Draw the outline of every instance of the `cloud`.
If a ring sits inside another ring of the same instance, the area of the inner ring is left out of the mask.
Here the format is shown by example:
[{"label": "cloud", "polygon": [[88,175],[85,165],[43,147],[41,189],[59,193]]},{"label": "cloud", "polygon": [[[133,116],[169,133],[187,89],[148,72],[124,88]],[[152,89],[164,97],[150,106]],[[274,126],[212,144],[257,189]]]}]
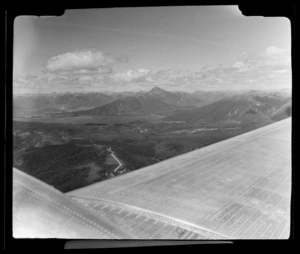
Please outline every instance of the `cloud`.
[{"label": "cloud", "polygon": [[282,49],[272,46],[273,47],[268,47],[264,53],[265,63],[266,64],[272,66],[277,66],[290,68],[291,64],[291,52],[288,50]]},{"label": "cloud", "polygon": [[119,82],[142,82],[149,81],[149,78],[147,81],[147,77],[150,73],[150,70],[144,69],[138,69],[136,70],[130,70],[126,72],[122,73],[116,73],[113,75],[111,76],[112,80]]},{"label": "cloud", "polygon": [[241,69],[245,67],[245,63],[244,63],[241,61],[237,62],[235,62],[232,67],[234,68]]},{"label": "cloud", "polygon": [[116,62],[123,63],[128,63],[129,61],[129,57],[130,59],[129,55],[118,55],[120,56],[115,56],[114,59]]},{"label": "cloud", "polygon": [[230,66],[219,65],[214,67],[204,68],[197,72],[186,70],[161,70],[155,73],[150,73],[149,77],[151,77],[154,81],[174,88],[190,90],[197,89],[273,89],[291,86],[291,72],[290,55],[288,50],[282,49],[272,46],[259,54],[249,53],[244,53],[236,58],[236,61]]},{"label": "cloud", "polygon": [[289,56],[288,51],[274,47],[270,47],[259,54],[249,53],[244,53],[236,58],[236,61],[230,66],[226,66],[220,65],[208,68],[203,68],[199,71],[169,69],[154,71],[141,69],[133,70],[123,73],[117,73],[112,75],[111,84],[118,82],[122,83],[123,87],[132,87],[134,82],[142,84],[141,89],[154,84],[166,89],[174,90],[189,90],[191,91],[199,89],[250,89],[290,87],[291,83],[291,77]]},{"label": "cloud", "polygon": [[110,73],[112,70],[111,66],[114,62],[113,58],[106,55],[102,51],[83,50],[79,51],[68,52],[57,56],[55,56],[49,59],[46,65],[46,70],[51,73],[64,74],[76,74],[99,73]]},{"label": "cloud", "polygon": [[14,76],[13,79],[14,82],[22,83],[26,83],[33,82],[37,80],[38,80],[39,77],[35,75],[26,75],[24,76]]},{"label": "cloud", "polygon": [[227,80],[233,83],[250,84],[257,84],[258,87],[264,88],[289,87],[291,86],[291,60],[290,51],[285,49],[281,49],[274,46],[269,46],[266,50],[259,54],[255,54],[245,53],[239,56],[236,61],[232,66],[233,69],[231,73],[227,78]]},{"label": "cloud", "polygon": [[254,55],[256,54],[244,53],[238,57],[236,62],[234,63],[232,67],[242,70],[246,70],[262,68],[290,68],[291,62],[290,52],[287,50],[278,48],[274,46],[270,46],[272,47],[268,47],[265,51],[260,54]]},{"label": "cloud", "polygon": [[154,78],[157,79],[166,79],[170,81],[171,80],[181,79],[189,77],[192,77],[197,75],[196,73],[189,70],[183,69],[184,70],[171,69],[167,69],[165,70],[161,70],[154,73]]},{"label": "cloud", "polygon": [[140,68],[116,73],[112,71],[113,64],[128,61],[126,57],[107,56],[100,51],[94,51],[86,50],[67,53],[52,58],[48,61],[47,70],[43,76],[35,76],[31,75],[20,77],[14,77],[14,89],[21,91],[37,92],[42,91],[47,92],[54,91],[58,92],[63,91],[80,91],[80,87],[85,91],[98,91],[102,89],[114,91],[131,90],[146,90],[156,85],[170,91],[179,90],[191,91],[205,89],[215,90],[224,89],[250,89],[273,88],[291,87],[291,61],[289,51],[272,46],[267,48],[259,54],[248,53],[244,53],[237,57],[235,61],[228,66],[219,65],[203,68],[198,71],[193,71],[186,69],[165,69],[156,71]]},{"label": "cloud", "polygon": [[285,54],[286,51],[282,49],[278,48],[274,46],[270,46],[272,47],[268,47],[265,52],[267,55],[272,55],[270,56],[274,55],[278,55]]}]

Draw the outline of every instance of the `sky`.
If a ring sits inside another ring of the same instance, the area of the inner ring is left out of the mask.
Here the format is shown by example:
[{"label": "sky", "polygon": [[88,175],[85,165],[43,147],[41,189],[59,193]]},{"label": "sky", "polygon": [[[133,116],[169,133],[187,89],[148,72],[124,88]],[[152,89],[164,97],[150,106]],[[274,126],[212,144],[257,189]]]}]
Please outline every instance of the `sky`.
[{"label": "sky", "polygon": [[177,6],[169,7],[105,8],[101,9],[66,10],[64,15],[57,17],[20,16],[15,19],[14,28],[13,88],[15,94],[33,93],[142,91],[149,90],[155,85],[170,91],[223,90],[275,89],[291,87],[291,33],[289,20],[282,17],[244,17],[236,6]]}]

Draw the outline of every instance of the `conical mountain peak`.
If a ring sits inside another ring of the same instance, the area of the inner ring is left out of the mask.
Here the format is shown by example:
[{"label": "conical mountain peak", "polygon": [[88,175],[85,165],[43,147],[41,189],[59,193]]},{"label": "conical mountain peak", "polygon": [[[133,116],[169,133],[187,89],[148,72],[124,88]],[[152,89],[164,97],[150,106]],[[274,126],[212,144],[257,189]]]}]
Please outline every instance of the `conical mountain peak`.
[{"label": "conical mountain peak", "polygon": [[164,92],[162,93],[168,92],[164,90],[157,86],[153,87],[149,92],[151,94],[158,94]]}]

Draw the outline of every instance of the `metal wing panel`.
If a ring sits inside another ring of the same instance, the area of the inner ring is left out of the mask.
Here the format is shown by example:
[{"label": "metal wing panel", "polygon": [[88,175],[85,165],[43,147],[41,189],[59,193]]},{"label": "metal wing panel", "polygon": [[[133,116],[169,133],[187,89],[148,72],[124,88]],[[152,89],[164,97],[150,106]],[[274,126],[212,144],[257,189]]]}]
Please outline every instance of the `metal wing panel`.
[{"label": "metal wing panel", "polygon": [[129,234],[125,233],[109,221],[93,211],[80,205],[52,187],[14,168],[13,171],[13,236],[16,238],[73,238],[104,239],[133,238]]},{"label": "metal wing panel", "polygon": [[[186,154],[181,155],[116,178],[67,193],[70,196],[82,202],[89,199],[98,200],[107,200],[133,207],[137,207],[173,220],[185,223],[199,229],[206,231],[208,239],[218,234],[226,238],[239,239],[269,239],[288,238],[290,226],[291,169],[291,118],[284,120],[247,133]],[[122,213],[116,216],[122,217]]]}]

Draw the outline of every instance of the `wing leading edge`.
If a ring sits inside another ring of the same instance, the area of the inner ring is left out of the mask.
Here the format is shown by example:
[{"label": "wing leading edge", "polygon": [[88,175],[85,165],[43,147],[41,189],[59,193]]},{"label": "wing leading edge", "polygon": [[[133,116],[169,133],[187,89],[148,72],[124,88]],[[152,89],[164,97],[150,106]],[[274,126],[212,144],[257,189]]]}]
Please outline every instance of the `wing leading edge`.
[{"label": "wing leading edge", "polygon": [[82,206],[52,187],[14,168],[13,171],[13,236],[16,238],[57,238],[108,239],[117,239],[132,238],[132,235],[126,233],[109,221],[93,211]]},{"label": "wing leading edge", "polygon": [[123,230],[131,233],[135,238],[174,239],[283,239],[289,238],[290,224],[291,168],[291,118],[284,120],[192,152],[175,157],[137,171],[67,193],[68,196],[107,218]]}]

